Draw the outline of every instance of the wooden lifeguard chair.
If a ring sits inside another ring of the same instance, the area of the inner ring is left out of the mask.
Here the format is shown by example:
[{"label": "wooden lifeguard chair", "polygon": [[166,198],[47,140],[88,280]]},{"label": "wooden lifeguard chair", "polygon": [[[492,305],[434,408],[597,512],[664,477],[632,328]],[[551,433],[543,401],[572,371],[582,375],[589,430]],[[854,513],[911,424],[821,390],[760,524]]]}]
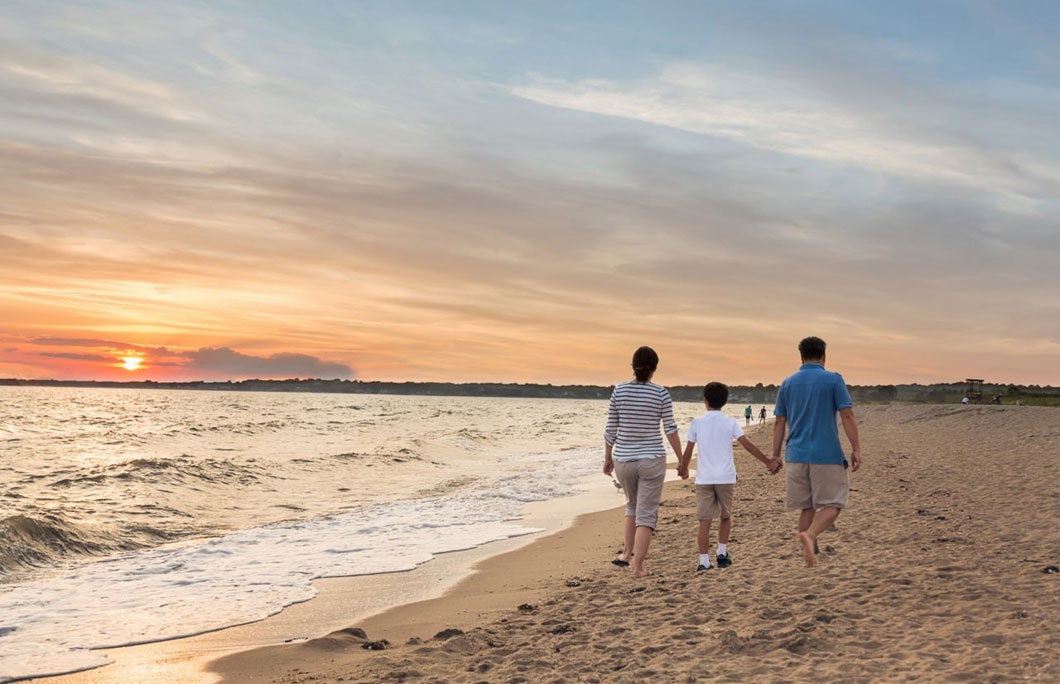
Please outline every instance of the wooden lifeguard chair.
[{"label": "wooden lifeguard chair", "polygon": [[968,385],[966,392],[966,395],[971,403],[979,403],[983,396],[982,387],[983,383],[983,379],[978,379],[968,378],[966,381]]}]

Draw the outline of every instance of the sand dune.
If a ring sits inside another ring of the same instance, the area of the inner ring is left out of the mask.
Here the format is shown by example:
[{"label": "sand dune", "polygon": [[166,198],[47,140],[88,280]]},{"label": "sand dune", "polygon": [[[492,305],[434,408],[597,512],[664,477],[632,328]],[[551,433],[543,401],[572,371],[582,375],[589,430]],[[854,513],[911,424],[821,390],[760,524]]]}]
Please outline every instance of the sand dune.
[{"label": "sand dune", "polygon": [[[732,567],[696,575],[694,500],[689,484],[669,484],[649,565],[655,575],[640,581],[608,563],[619,538],[619,511],[585,517],[563,538],[559,534],[493,560],[448,597],[410,606],[361,624],[368,634],[345,632],[309,643],[247,652],[216,663],[228,681],[321,682],[747,682],[1060,681],[1060,575],[1043,571],[1060,563],[1060,411],[1034,408],[873,406],[858,409],[866,462],[852,482],[851,506],[821,540],[821,562],[813,571],[804,568],[794,535],[794,516],[783,509],[783,476],[772,477],[746,454],[739,454]],[[363,644],[386,638],[392,647],[370,652]],[[432,637],[439,624],[462,630],[447,637]],[[770,438],[763,430],[753,440],[765,448]],[[468,607],[468,596],[477,596],[481,605]]]}]

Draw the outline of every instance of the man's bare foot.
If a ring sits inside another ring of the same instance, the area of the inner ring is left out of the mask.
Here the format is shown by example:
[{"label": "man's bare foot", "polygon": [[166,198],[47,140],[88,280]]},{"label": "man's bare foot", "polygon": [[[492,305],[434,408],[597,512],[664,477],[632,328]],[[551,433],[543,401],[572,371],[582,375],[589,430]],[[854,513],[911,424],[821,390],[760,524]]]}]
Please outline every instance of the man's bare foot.
[{"label": "man's bare foot", "polygon": [[635,578],[642,578],[650,575],[650,572],[642,569],[643,570],[635,571],[631,574]]},{"label": "man's bare foot", "polygon": [[806,531],[798,534],[798,538],[803,548],[804,553],[804,557],[807,567],[813,567],[816,565],[815,542]]}]

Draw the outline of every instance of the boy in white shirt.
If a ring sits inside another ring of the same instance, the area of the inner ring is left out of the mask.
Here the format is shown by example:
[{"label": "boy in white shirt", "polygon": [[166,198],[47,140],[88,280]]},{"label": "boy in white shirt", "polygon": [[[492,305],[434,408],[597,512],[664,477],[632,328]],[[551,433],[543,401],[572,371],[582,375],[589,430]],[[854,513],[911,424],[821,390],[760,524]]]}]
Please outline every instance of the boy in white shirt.
[{"label": "boy in white shirt", "polygon": [[704,387],[704,400],[708,410],[704,415],[693,420],[688,431],[686,447],[678,467],[678,473],[683,479],[689,476],[688,468],[695,445],[699,445],[696,481],[697,516],[699,520],[698,540],[699,560],[697,571],[711,570],[709,555],[709,537],[712,519],[717,516],[720,520],[718,532],[719,540],[716,556],[717,566],[724,569],[733,563],[726,549],[731,530],[731,511],[734,487],[737,477],[733,455],[733,439],[737,440],[774,474],[779,471],[780,463],[767,458],[744,434],[737,420],[723,414],[721,410],[728,400],[728,386],[718,382],[711,382]]}]

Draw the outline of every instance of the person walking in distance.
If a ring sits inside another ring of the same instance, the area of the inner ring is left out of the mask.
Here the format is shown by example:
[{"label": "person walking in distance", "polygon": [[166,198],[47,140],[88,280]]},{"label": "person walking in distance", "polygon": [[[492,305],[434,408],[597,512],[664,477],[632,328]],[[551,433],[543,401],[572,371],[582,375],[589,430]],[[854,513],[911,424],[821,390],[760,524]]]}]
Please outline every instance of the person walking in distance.
[{"label": "person walking in distance", "polygon": [[825,370],[826,343],[818,337],[807,337],[799,343],[802,365],[798,371],[783,381],[777,396],[774,412],[776,417],[773,434],[773,458],[779,461],[786,442],[787,508],[799,511],[798,536],[808,568],[816,565],[816,540],[819,534],[831,526],[847,503],[849,488],[848,462],[839,439],[836,417],[838,412],[852,449],[849,465],[850,471],[855,472],[861,467],[862,460],[858,430],[849,393],[841,374]]}]

